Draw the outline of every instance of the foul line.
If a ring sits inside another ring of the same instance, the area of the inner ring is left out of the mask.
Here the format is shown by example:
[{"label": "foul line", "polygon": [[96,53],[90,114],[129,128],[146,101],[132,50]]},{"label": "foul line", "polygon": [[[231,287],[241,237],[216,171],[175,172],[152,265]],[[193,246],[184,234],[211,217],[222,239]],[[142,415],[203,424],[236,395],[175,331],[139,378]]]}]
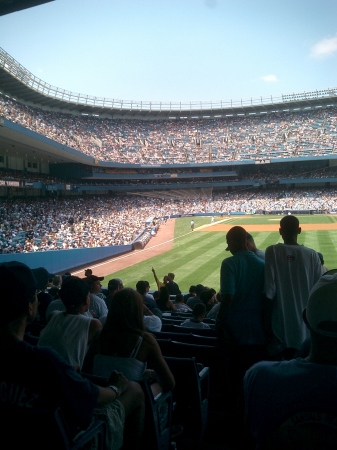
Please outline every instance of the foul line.
[{"label": "foul line", "polygon": [[[145,251],[148,251],[155,248],[165,244],[169,243],[186,236],[190,234],[191,232],[190,230],[189,232],[177,237],[170,239],[166,241],[141,250],[133,251],[128,253],[121,256],[112,257],[112,258],[101,263],[96,264],[92,265],[91,263],[90,267],[93,269],[100,267],[101,267],[107,264],[111,264],[111,262],[122,260],[131,256],[134,256]],[[205,228],[206,227],[210,227],[217,224],[228,221],[230,219],[224,219],[211,224],[208,224],[200,226],[194,229],[194,231]],[[82,273],[83,269],[71,273],[76,276],[76,275]]]}]

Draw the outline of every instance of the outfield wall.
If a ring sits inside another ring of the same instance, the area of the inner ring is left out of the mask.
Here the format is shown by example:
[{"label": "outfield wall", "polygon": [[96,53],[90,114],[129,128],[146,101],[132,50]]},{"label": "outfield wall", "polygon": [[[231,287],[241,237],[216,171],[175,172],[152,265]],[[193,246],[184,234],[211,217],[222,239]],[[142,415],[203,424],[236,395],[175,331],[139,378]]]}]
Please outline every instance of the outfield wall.
[{"label": "outfield wall", "polygon": [[60,274],[73,268],[91,264],[98,261],[115,257],[129,252],[134,249],[134,244],[124,245],[104,247],[88,248],[57,250],[41,252],[0,254],[0,263],[16,260],[25,264],[32,268],[43,267],[53,274]]}]

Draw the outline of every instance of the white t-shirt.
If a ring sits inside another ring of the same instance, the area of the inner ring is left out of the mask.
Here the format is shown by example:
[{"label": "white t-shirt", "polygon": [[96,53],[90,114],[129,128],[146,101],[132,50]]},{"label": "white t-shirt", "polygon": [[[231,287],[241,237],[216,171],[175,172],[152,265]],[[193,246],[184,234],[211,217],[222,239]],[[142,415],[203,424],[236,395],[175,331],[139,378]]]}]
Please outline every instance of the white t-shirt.
[{"label": "white t-shirt", "polygon": [[313,286],[323,274],[321,262],[316,251],[302,245],[288,245],[279,243],[279,244],[268,246],[265,253],[265,294],[267,298],[274,300],[274,306],[272,316],[272,328],[274,334],[286,348],[294,348],[299,349],[306,338],[309,337],[309,332],[302,318],[302,314],[307,304],[310,292]]}]

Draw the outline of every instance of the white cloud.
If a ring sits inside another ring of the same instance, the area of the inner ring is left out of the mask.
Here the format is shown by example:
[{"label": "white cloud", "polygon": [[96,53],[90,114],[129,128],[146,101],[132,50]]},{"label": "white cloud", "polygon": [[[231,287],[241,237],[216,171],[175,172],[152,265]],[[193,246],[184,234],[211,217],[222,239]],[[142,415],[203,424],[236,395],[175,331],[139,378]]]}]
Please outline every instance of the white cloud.
[{"label": "white cloud", "polygon": [[266,82],[277,82],[278,80],[276,75],[269,74],[271,75],[267,75],[260,77],[260,79]]},{"label": "white cloud", "polygon": [[337,37],[332,37],[334,38],[327,38],[323,39],[315,44],[311,49],[310,56],[314,58],[321,58],[328,57],[332,55],[337,52]]}]

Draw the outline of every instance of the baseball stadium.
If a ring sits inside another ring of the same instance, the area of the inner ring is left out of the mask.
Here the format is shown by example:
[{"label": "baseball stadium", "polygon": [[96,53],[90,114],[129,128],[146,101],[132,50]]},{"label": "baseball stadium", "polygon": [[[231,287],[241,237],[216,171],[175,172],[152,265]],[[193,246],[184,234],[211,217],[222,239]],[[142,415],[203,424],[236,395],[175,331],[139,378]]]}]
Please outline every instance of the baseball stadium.
[{"label": "baseball stadium", "polygon": [[[257,248],[263,251],[274,244],[283,243],[280,222],[283,217],[296,216],[301,226],[298,243],[319,253],[327,270],[337,269],[337,87],[272,96],[210,102],[175,102],[125,101],[76,93],[50,84],[31,72],[0,46],[0,265],[16,260],[32,269],[45,268],[50,275],[83,277],[89,267],[107,291],[110,279],[122,279],[125,287],[135,289],[139,280],[148,280],[152,294],[159,286],[153,275],[153,268],[160,280],[171,272],[182,293],[187,294],[192,286],[201,285],[220,293],[220,268],[223,260],[228,257],[226,235],[234,226],[242,227],[253,236]],[[144,448],[169,450],[254,448],[249,438],[242,442],[236,433],[224,445],[206,420],[219,425],[224,417],[216,393],[211,389],[198,423],[200,436],[188,421],[184,426],[186,432],[193,431],[183,440],[174,442],[155,430],[156,440]],[[1,16],[47,2],[30,0],[26,2],[0,2]],[[229,434],[233,423],[238,427],[238,422],[228,420]]]}]

